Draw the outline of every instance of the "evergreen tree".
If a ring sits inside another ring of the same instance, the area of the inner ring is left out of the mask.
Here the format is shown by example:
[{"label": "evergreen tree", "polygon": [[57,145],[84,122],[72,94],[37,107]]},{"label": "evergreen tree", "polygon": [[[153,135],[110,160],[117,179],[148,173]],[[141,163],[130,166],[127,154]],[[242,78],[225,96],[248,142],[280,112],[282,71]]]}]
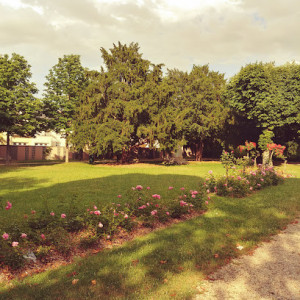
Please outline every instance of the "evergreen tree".
[{"label": "evergreen tree", "polygon": [[[143,59],[137,43],[131,43],[129,46],[123,45],[119,42],[116,46],[114,43],[112,48],[108,51],[103,48],[100,48],[105,67],[101,69],[100,73],[94,72],[89,73],[89,84],[82,97],[74,129],[73,141],[77,148],[87,144],[91,154],[101,155],[114,154],[122,158],[123,163],[128,162],[130,158],[130,152],[141,143],[142,130],[138,130],[143,126],[151,123],[151,105],[153,97],[152,87],[154,87],[154,83],[160,80],[161,69],[161,65],[153,65],[147,60]],[[82,137],[80,142],[78,136]]]},{"label": "evergreen tree", "polygon": [[202,154],[205,141],[209,139],[214,139],[220,136],[224,124],[227,117],[227,110],[222,102],[221,95],[225,85],[224,75],[217,72],[210,71],[208,65],[202,66],[194,66],[190,73],[173,70],[169,70],[168,78],[169,84],[173,88],[172,99],[173,107],[176,112],[176,116],[182,119],[181,138],[182,142],[193,149],[195,153],[197,162],[202,159]]}]

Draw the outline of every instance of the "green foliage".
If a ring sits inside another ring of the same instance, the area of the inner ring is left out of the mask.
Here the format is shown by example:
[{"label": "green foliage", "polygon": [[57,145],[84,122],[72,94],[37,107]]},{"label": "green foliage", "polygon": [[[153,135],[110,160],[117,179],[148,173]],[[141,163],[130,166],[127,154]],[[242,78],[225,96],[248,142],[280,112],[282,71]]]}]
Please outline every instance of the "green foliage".
[{"label": "green foliage", "polygon": [[272,130],[279,142],[284,143],[294,138],[299,139],[300,109],[300,65],[295,63],[290,63],[280,66],[275,66],[274,63],[263,63],[261,62],[247,65],[241,69],[239,73],[232,78],[227,85],[224,95],[228,104],[237,116],[236,119],[243,120],[246,125],[248,122],[248,128],[258,127],[260,132],[266,129]]},{"label": "green foliage", "polygon": [[[23,136],[31,136],[44,129],[44,122],[42,118],[41,107],[40,101],[33,96],[37,91],[34,83],[30,82],[31,74],[30,69],[31,67],[23,56],[13,53],[10,59],[8,55],[0,55],[0,132],[6,131],[8,135],[16,134]],[[9,148],[7,154],[7,161],[9,158]]]},{"label": "green foliage", "polygon": [[299,144],[295,141],[290,141],[286,143],[287,147],[287,158],[292,160],[299,159],[300,157],[300,148]]},{"label": "green foliage", "polygon": [[44,106],[44,113],[47,117],[48,127],[57,131],[57,132],[61,131],[68,134],[71,129],[71,125],[73,121],[76,108],[78,106],[80,94],[86,86],[86,82],[85,71],[81,64],[79,55],[64,55],[63,58],[59,58],[57,64],[50,69],[49,73],[46,77],[44,99],[43,98]]},{"label": "green foliage", "polygon": [[[177,70],[169,70],[166,80],[170,88],[171,96],[170,94],[172,107],[177,119],[173,117],[173,121],[176,126],[180,128],[180,137],[182,142],[195,150],[196,156],[196,160],[201,160],[204,143],[207,139],[214,139],[218,137],[222,131],[228,112],[221,98],[225,84],[224,74],[219,74],[218,72],[210,71],[208,65],[200,66],[194,65],[192,71],[188,73]],[[182,123],[182,129],[178,126],[178,122]]]},{"label": "green foliage", "polygon": [[229,152],[224,150],[223,151],[221,155],[220,160],[224,167],[226,171],[226,176],[228,179],[229,171],[230,169],[235,166],[236,162],[235,156],[233,151]]},{"label": "green foliage", "polygon": [[[138,130],[150,122],[151,116],[151,104],[153,100],[153,94],[156,94],[156,86],[161,80],[161,65],[153,65],[147,60],[143,59],[139,51],[138,44],[132,42],[129,46],[119,43],[108,51],[101,47],[101,53],[106,67],[106,71],[102,68],[100,73],[96,72],[88,72],[88,86],[81,98],[81,102],[74,127],[73,142],[77,148],[87,145],[89,149],[90,154],[103,155],[115,155],[122,156],[122,161],[127,162],[130,158],[130,151],[141,142],[139,135],[143,135]],[[151,140],[153,146],[154,139]]]},{"label": "green foliage", "polygon": [[268,186],[274,186],[282,183],[286,175],[281,172],[277,171],[272,167],[268,167],[266,168],[259,164],[259,167],[254,169],[248,168],[246,171],[235,174],[231,176],[224,176],[216,178],[212,175],[206,180],[205,185],[211,192],[215,192],[218,196],[244,197],[256,190],[260,190]]},{"label": "green foliage", "polygon": [[13,270],[15,270],[19,269],[24,266],[25,261],[22,253],[18,247],[12,247],[11,244],[1,238],[0,241],[0,265],[4,264]]},{"label": "green foliage", "polygon": [[268,149],[267,145],[273,143],[273,142],[272,138],[274,137],[274,133],[272,131],[268,130],[264,130],[260,136],[259,135],[259,139],[258,144],[260,149],[264,151],[268,150]]}]

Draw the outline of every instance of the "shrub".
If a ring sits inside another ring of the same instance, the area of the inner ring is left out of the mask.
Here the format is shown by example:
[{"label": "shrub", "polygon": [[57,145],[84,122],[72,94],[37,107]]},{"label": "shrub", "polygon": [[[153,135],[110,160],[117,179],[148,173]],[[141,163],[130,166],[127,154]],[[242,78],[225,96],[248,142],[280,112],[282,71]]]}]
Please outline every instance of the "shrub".
[{"label": "shrub", "polygon": [[205,185],[209,190],[210,192],[214,192],[218,195],[223,196],[244,197],[254,191],[262,188],[266,186],[277,185],[284,181],[284,175],[276,171],[272,167],[264,168],[259,164],[259,167],[246,170],[245,172],[240,172],[239,175],[233,175],[228,177],[224,176],[219,178],[215,178],[211,175],[206,181]]}]

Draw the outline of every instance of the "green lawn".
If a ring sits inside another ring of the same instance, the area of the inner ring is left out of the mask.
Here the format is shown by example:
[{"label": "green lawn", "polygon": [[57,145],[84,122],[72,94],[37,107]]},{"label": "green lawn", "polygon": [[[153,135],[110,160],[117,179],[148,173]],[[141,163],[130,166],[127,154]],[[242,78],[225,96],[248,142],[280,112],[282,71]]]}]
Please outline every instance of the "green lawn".
[{"label": "green lawn", "polygon": [[[210,202],[208,212],[204,215],[133,240],[111,250],[107,250],[87,258],[75,258],[75,263],[20,280],[14,280],[8,284],[0,283],[0,299],[191,299],[196,292],[200,281],[212,270],[222,265],[231,258],[249,251],[261,241],[265,240],[299,216],[300,208],[300,165],[288,165],[285,170],[295,176],[286,180],[284,184],[274,187],[269,187],[246,198],[236,199],[214,196]],[[199,184],[199,178],[207,176],[208,170],[213,170],[214,174],[223,174],[225,169],[218,163],[195,163],[185,166],[164,167],[157,165],[108,166],[95,166],[79,163],[46,166],[24,167],[0,167],[0,195],[3,202],[9,201],[13,203],[13,211],[0,210],[0,214],[28,213],[31,209],[40,210],[47,204],[51,210],[66,210],[71,200],[75,205],[88,206],[95,203],[101,207],[101,203],[116,202],[118,194],[125,195],[127,190],[136,185],[150,186],[154,192],[166,197],[168,186],[194,188]],[[236,248],[237,243],[245,247],[241,251]],[[72,279],[78,279],[77,285],[72,285]],[[127,201],[125,196],[118,201]]]}]

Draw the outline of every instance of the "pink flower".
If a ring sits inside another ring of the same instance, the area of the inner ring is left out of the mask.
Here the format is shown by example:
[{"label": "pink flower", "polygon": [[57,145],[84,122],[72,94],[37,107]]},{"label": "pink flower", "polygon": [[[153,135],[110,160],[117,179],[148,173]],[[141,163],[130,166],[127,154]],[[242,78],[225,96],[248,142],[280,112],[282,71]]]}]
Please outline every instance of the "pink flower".
[{"label": "pink flower", "polygon": [[180,202],[180,206],[183,206],[181,207],[186,206],[188,205],[185,201],[181,200]]},{"label": "pink flower", "polygon": [[182,191],[186,189],[183,187],[181,187],[180,190],[182,190]]},{"label": "pink flower", "polygon": [[12,247],[16,247],[20,244],[18,242],[12,242]]},{"label": "pink flower", "polygon": [[210,193],[210,190],[208,188],[206,192],[209,193]]},{"label": "pink flower", "polygon": [[260,179],[263,183],[264,179],[263,178]]},{"label": "pink flower", "polygon": [[95,213],[92,211],[89,212],[91,216],[93,214]]},{"label": "pink flower", "polygon": [[258,187],[261,187],[261,184],[257,184]]},{"label": "pink flower", "polygon": [[102,213],[98,210],[97,210],[95,211],[94,212],[95,215],[100,215]]},{"label": "pink flower", "polygon": [[88,212],[91,210],[88,208],[87,211]]},{"label": "pink flower", "polygon": [[151,196],[154,198],[159,199],[162,197],[160,195],[156,194],[155,194]]},{"label": "pink flower", "polygon": [[211,174],[214,172],[211,170],[209,170],[208,173]]},{"label": "pink flower", "polygon": [[193,198],[196,198],[196,195],[194,194],[193,193],[191,197]]},{"label": "pink flower", "polygon": [[66,218],[66,214],[62,213],[64,214],[61,214],[61,218]]},{"label": "pink flower", "polygon": [[45,236],[46,235],[42,234],[40,235],[43,240],[45,240]]},{"label": "pink flower", "polygon": [[167,213],[165,214],[169,216],[171,214],[169,212],[165,212]]},{"label": "pink flower", "polygon": [[171,190],[174,188],[171,186],[170,185],[168,189]]},{"label": "pink flower", "polygon": [[99,228],[103,228],[103,225],[100,221],[98,225]]},{"label": "pink flower", "polygon": [[9,237],[10,236],[6,233],[5,232],[2,236],[4,240],[7,240]]},{"label": "pink flower", "polygon": [[97,206],[94,205],[94,210],[97,210]]},{"label": "pink flower", "polygon": [[21,238],[27,238],[27,234],[23,233],[21,234]]},{"label": "pink flower", "polygon": [[194,207],[194,205],[192,204],[190,204],[190,207]]},{"label": "pink flower", "polygon": [[236,177],[238,178],[236,179],[241,180],[241,177],[239,176]]},{"label": "pink flower", "polygon": [[147,190],[150,190],[150,187],[148,185]]},{"label": "pink flower", "polygon": [[146,205],[143,205],[138,208],[138,209],[142,209],[146,208]]},{"label": "pink flower", "polygon": [[114,216],[118,216],[120,214],[115,212],[114,211]]},{"label": "pink flower", "polygon": [[156,206],[158,209],[159,205],[160,204],[155,204],[155,208]]},{"label": "pink flower", "polygon": [[207,201],[205,201],[205,203],[207,206],[209,202]]},{"label": "pink flower", "polygon": [[151,215],[156,215],[157,214],[157,210],[153,210],[151,213]]},{"label": "pink flower", "polygon": [[116,196],[119,198],[120,198],[123,196],[121,195]]},{"label": "pink flower", "polygon": [[138,190],[142,190],[144,188],[140,185],[137,185],[135,189]]},{"label": "pink flower", "polygon": [[53,216],[56,214],[53,212],[51,212],[50,215]]},{"label": "pink flower", "polygon": [[122,204],[117,204],[118,207],[122,206],[120,205]]},{"label": "pink flower", "polygon": [[206,198],[209,200],[212,198],[209,196]]},{"label": "pink flower", "polygon": [[31,214],[36,214],[36,212],[37,211],[33,210],[32,209]]},{"label": "pink flower", "polygon": [[112,237],[109,235],[108,234],[106,238],[109,239]]},{"label": "pink flower", "polygon": [[252,191],[253,189],[253,187],[250,187],[249,190]]},{"label": "pink flower", "polygon": [[12,204],[8,201],[7,200],[7,204],[5,208],[7,210],[8,210],[12,208]]},{"label": "pink flower", "polygon": [[128,217],[127,213],[126,215],[125,213],[124,218],[127,219]]},{"label": "pink flower", "polygon": [[196,191],[192,191],[193,196],[194,195],[197,195],[198,193],[198,191],[194,190]]}]

